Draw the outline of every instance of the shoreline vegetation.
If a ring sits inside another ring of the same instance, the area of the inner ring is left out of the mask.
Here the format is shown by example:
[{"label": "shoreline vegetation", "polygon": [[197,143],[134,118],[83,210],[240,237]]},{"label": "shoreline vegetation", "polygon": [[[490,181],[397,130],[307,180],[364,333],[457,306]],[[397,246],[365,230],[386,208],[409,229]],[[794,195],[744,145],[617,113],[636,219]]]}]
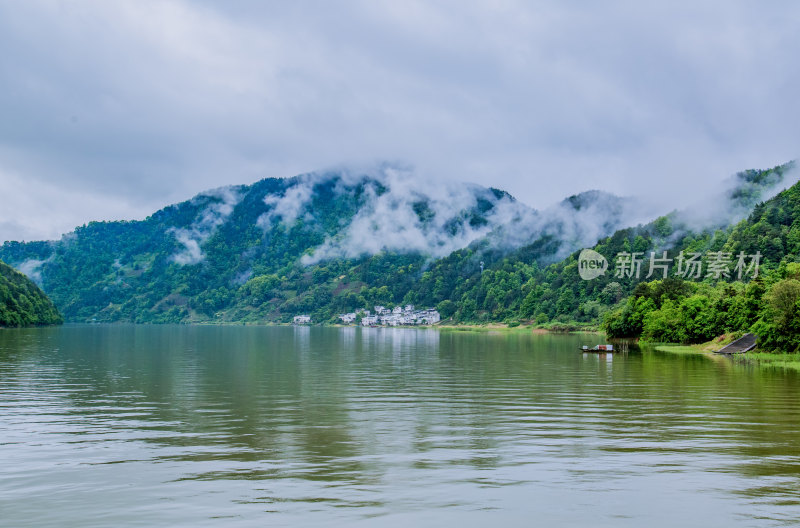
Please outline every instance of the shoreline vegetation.
[{"label": "shoreline vegetation", "polygon": [[[748,356],[765,364],[791,364],[800,347],[800,184],[783,177],[796,166],[792,162],[772,169],[738,172],[720,203],[736,213],[699,226],[690,212],[674,211],[647,224],[620,229],[596,242],[592,249],[575,250],[576,244],[559,235],[542,231],[518,239],[517,246],[501,247],[492,232],[441,258],[415,249],[410,252],[387,250],[310,258],[329,238],[347,234],[340,229],[378,198],[365,191],[376,186],[386,194],[391,190],[369,174],[349,188],[338,174],[284,180],[268,179],[249,186],[209,194],[163,209],[142,222],[92,222],[58,242],[7,242],[0,246],[0,257],[33,275],[68,321],[250,325],[300,323],[334,325],[338,323],[431,324],[444,331],[478,331],[554,333],[603,331],[607,340],[623,339],[654,343],[712,343],[712,349],[723,345],[716,336],[757,334],[759,351]],[[483,190],[479,194],[487,201],[464,210],[453,226],[482,226],[490,212],[511,200],[500,191]],[[271,217],[271,203],[300,188],[309,196],[306,214],[288,222]],[[190,260],[181,251],[183,237],[196,231],[196,222],[223,207],[227,214],[204,236],[201,251]],[[571,196],[568,211],[572,217],[609,199],[600,193]],[[413,223],[437,232],[430,200],[414,203]],[[382,317],[365,319],[370,309]],[[427,307],[416,314],[412,306]]]},{"label": "shoreline vegetation", "polygon": [[711,360],[729,359],[733,364],[753,366],[761,368],[775,368],[800,372],[800,353],[789,353],[777,351],[765,351],[757,348],[749,352],[727,356],[715,354],[715,351],[732,342],[737,337],[733,335],[724,335],[705,343],[687,345],[656,343],[640,343],[657,351],[677,355],[699,355],[704,356]]},{"label": "shoreline vegetation", "polygon": [[[575,334],[588,333],[600,335],[605,335],[596,325],[564,324],[555,324],[546,326],[529,324],[487,323],[448,323],[443,324],[423,325],[408,325],[394,326],[386,325],[370,326],[366,328],[427,329],[443,331],[497,331],[540,334]],[[171,324],[193,326],[252,326],[275,327],[312,327],[343,328],[365,328],[361,325],[333,323],[296,324],[288,322],[260,321],[190,321],[185,322],[165,323]],[[146,325],[150,324],[159,325],[164,323],[135,323],[123,321],[115,322],[99,321],[93,322],[67,321],[65,325]]]},{"label": "shoreline vegetation", "polygon": [[[676,211],[644,225],[625,227],[626,217],[619,217],[598,235],[596,210],[619,211],[620,198],[597,191],[570,196],[559,207],[569,221],[551,211],[540,211],[531,232],[515,224],[491,229],[496,209],[521,206],[501,190],[477,189],[463,209],[437,211],[435,200],[423,197],[403,206],[407,217],[401,222],[392,214],[378,218],[392,226],[414,226],[423,235],[446,239],[446,247],[460,247],[464,232],[485,232],[460,249],[430,252],[425,248],[386,245],[384,238],[344,253],[322,251],[351,234],[347,227],[392,193],[392,184],[380,174],[365,174],[353,180],[335,172],[285,179],[270,179],[199,195],[191,200],[166,207],[142,221],[91,222],[58,241],[7,242],[0,246],[0,259],[34,275],[68,321],[114,321],[167,323],[213,321],[289,322],[293,316],[308,315],[313,321],[333,323],[338,315],[376,306],[421,306],[437,310],[442,318],[469,324],[529,322],[541,325],[600,324],[607,314],[623,316],[627,298],[637,295],[637,283],[662,276],[648,271],[647,256],[671,249],[666,260],[677,260],[680,253],[731,252],[734,259],[740,250],[751,256],[760,251],[762,268],[771,268],[800,251],[800,222],[792,228],[793,219],[800,218],[800,188],[771,198],[773,191],[791,183],[783,175],[793,167],[791,163],[771,169],[738,173],[718,205],[733,214],[702,226]],[[578,260],[581,248],[590,248],[609,263],[607,274],[582,281]],[[613,268],[620,253],[642,257],[641,274],[632,275]],[[561,228],[578,220],[592,222],[591,236],[584,240]],[[298,194],[306,197],[296,216],[285,218],[280,214]],[[737,289],[737,272],[713,279],[697,276],[698,283],[730,283]],[[638,320],[627,318],[613,329],[623,332],[638,330]],[[709,296],[705,291],[694,291],[690,309]],[[663,314],[672,316],[674,311],[669,305]],[[751,212],[745,223],[734,223]],[[693,262],[708,267],[708,259]],[[634,315],[649,307],[641,305]],[[187,243],[196,251],[187,253]]]},{"label": "shoreline vegetation", "polygon": [[[725,334],[705,343],[693,344],[657,343],[638,341],[638,345],[660,352],[677,355],[700,355],[714,361],[728,359],[735,364],[756,366],[762,368],[776,368],[800,372],[800,353],[791,353],[776,351],[765,351],[757,348],[750,352],[728,356],[716,355],[716,351],[740,337],[736,334]],[[410,328],[432,330],[447,332],[528,333],[535,335],[560,334],[589,334],[606,337],[606,333],[595,325],[573,324],[552,324],[548,325],[503,323],[490,322],[477,324],[445,322],[431,325],[393,327],[389,326],[380,326],[376,328]],[[282,327],[297,326],[302,327],[361,328],[361,325],[332,324],[328,323],[305,325],[265,321],[261,322],[232,322],[211,321],[207,322],[183,322],[178,324],[206,326],[247,326]],[[127,323],[71,323],[66,324],[90,325],[94,324],[111,325]],[[0,325],[0,330],[31,327],[8,327]],[[131,323],[139,326],[144,323]],[[40,327],[55,325],[38,325]]]}]

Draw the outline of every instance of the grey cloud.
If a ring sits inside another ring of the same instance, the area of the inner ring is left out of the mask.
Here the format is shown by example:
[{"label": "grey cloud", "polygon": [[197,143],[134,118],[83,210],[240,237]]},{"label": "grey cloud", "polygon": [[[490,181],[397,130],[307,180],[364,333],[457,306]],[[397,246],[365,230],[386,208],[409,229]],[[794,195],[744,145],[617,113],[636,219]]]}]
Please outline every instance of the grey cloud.
[{"label": "grey cloud", "polygon": [[[289,176],[335,164],[390,159],[404,159],[437,180],[469,181],[501,188],[539,209],[579,190],[600,188],[617,194],[656,196],[667,209],[690,204],[690,196],[713,194],[726,176],[744,168],[772,166],[798,156],[800,102],[794,94],[800,74],[793,66],[800,43],[800,5],[790,2],[635,3],[494,2],[348,1],[329,4],[155,0],[47,2],[0,2],[0,79],[0,183],[19,176],[31,184],[14,190],[13,198],[35,204],[15,215],[0,209],[0,238],[51,237],[92,219],[142,217],[167,204],[219,185],[245,183],[267,176]],[[37,205],[37,195],[56,188],[78,199]],[[51,215],[48,225],[36,219]]]},{"label": "grey cloud", "polygon": [[694,203],[689,207],[672,215],[673,224],[677,228],[671,240],[666,241],[667,248],[688,231],[699,232],[705,230],[722,228],[741,220],[749,214],[755,204],[768,200],[800,180],[800,172],[795,163],[791,163],[782,173],[777,171],[759,185],[746,182],[743,178],[743,173],[732,176],[723,182],[718,191]]}]

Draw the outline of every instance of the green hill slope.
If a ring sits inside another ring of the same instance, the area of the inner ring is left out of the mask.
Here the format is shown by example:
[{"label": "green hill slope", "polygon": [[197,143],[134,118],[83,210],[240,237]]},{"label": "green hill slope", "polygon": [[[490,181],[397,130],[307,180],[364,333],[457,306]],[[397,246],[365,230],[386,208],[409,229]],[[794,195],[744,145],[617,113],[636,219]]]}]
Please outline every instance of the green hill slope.
[{"label": "green hill slope", "polygon": [[15,327],[41,325],[61,324],[63,320],[54,305],[36,285],[25,276],[4,263],[0,261],[0,327]]},{"label": "green hill slope", "polygon": [[202,193],[191,200],[165,208],[142,221],[92,222],[53,242],[7,242],[0,247],[0,259],[41,277],[42,287],[69,321],[193,322],[198,321],[286,321],[299,312],[313,312],[316,320],[329,320],[335,313],[377,303],[400,303],[431,262],[478,241],[499,256],[540,237],[556,237],[560,243],[546,246],[541,256],[556,259],[597,238],[595,229],[586,233],[572,217],[592,214],[592,205],[602,203],[609,212],[601,230],[606,235],[620,226],[624,217],[613,196],[592,192],[552,211],[536,212],[500,190],[465,184],[431,185],[393,169],[364,173],[335,172],[304,175],[287,179],[266,179],[249,186],[228,187]]},{"label": "green hill slope", "polygon": [[[603,327],[611,337],[639,337],[656,342],[700,343],[726,333],[752,332],[759,336],[759,349],[789,352],[800,351],[800,184],[796,184],[773,198],[756,206],[750,216],[736,225],[709,238],[687,237],[669,254],[678,257],[680,251],[702,253],[706,272],[700,278],[687,280],[674,277],[637,284],[629,297],[604,316]],[[722,275],[712,265],[721,258],[730,260]]]},{"label": "green hill slope", "polygon": [[[646,261],[650,253],[668,251],[668,257],[675,259],[680,252],[744,251],[748,254],[762,248],[762,269],[775,269],[783,259],[797,253],[797,235],[791,226],[800,216],[800,209],[792,202],[799,189],[797,185],[760,204],[764,191],[782,183],[793,164],[788,164],[770,169],[738,173],[733,187],[722,197],[725,211],[741,212],[752,211],[748,217],[734,226],[713,218],[697,218],[701,211],[675,212],[644,225],[621,229],[589,246],[605,257],[609,264],[609,271],[594,280],[582,280],[578,272],[578,251],[560,261],[543,266],[537,256],[548,252],[545,247],[559,242],[545,237],[508,254],[495,254],[477,245],[454,253],[435,262],[414,286],[408,296],[409,302],[436,305],[443,303],[444,312],[451,312],[455,322],[524,321],[565,324],[580,323],[597,323],[605,313],[634,291],[638,284],[646,280],[649,270],[646,266],[639,277],[617,277],[614,271],[615,257],[622,252],[637,252]],[[486,264],[482,273],[480,268],[481,260]]]},{"label": "green hill slope", "polygon": [[[217,189],[159,211],[142,222],[92,222],[53,242],[7,242],[0,247],[0,259],[39,275],[44,289],[68,320],[152,322],[286,322],[299,313],[311,314],[315,322],[335,322],[337,314],[375,305],[413,304],[424,307],[436,306],[450,322],[523,322],[594,325],[622,309],[629,296],[642,294],[639,283],[657,278],[616,276],[613,270],[589,282],[578,277],[578,249],[592,246],[613,266],[618,252],[666,252],[674,260],[681,251],[762,251],[764,273],[777,269],[799,249],[796,221],[800,213],[793,200],[798,187],[760,203],[783,185],[791,164],[768,169],[740,172],[719,202],[725,212],[698,210],[671,213],[650,223],[622,229],[632,218],[627,201],[595,190],[574,196],[544,211],[533,211],[500,190],[467,185],[431,186],[393,171],[365,174],[337,172],[264,180],[251,185]],[[631,332],[642,332],[641,320]],[[718,280],[699,281],[714,286]]]}]

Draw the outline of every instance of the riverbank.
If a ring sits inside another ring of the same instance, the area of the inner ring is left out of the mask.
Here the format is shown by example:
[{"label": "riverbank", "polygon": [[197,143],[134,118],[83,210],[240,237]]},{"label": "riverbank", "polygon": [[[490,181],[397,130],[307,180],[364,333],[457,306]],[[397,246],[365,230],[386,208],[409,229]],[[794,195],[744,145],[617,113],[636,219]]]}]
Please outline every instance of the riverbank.
[{"label": "riverbank", "polygon": [[510,323],[500,323],[496,322],[482,323],[460,323],[456,324],[445,321],[433,326],[436,328],[449,330],[476,331],[503,331],[524,332],[538,334],[563,333],[589,333],[602,334],[597,325],[577,323],[558,323],[536,324],[528,324],[516,322]]},{"label": "riverbank", "polygon": [[[495,331],[522,332],[538,334],[581,333],[604,334],[596,325],[573,323],[552,323],[541,325],[537,324],[501,323],[494,322],[484,323],[453,323],[446,322],[429,325],[399,325],[395,326],[385,325],[370,326],[376,328],[402,328],[431,329],[457,331]],[[361,325],[324,322],[320,323],[315,322],[303,324],[296,324],[289,322],[240,320],[236,321],[212,320],[191,320],[171,323],[167,322],[98,321],[66,321],[66,325],[173,325],[198,326],[255,326],[288,327],[296,326],[309,327],[361,328]]]},{"label": "riverbank", "polygon": [[445,325],[429,327],[441,332],[476,333],[488,333],[510,335],[575,335],[584,334],[601,337],[594,337],[605,342],[602,331],[594,330],[586,330],[582,329],[568,330],[555,330],[543,328],[527,326],[521,326],[511,327],[504,325]]},{"label": "riverbank", "polygon": [[766,368],[777,368],[796,371],[800,372],[800,353],[790,353],[768,352],[757,349],[753,351],[740,354],[735,354],[728,356],[713,353],[732,341],[735,337],[726,335],[706,343],[691,345],[654,344],[653,346],[656,350],[673,354],[687,355],[685,354],[704,355],[714,360],[725,358],[736,364],[751,365]]},{"label": "riverbank", "polygon": [[759,351],[757,348],[755,351],[742,354],[734,355],[733,358],[735,362],[740,363],[744,362],[757,364],[762,367],[769,368],[778,368],[797,371],[800,372],[800,353],[778,353]]},{"label": "riverbank", "polygon": [[[385,325],[369,326],[377,328],[424,328],[448,331],[472,331],[481,332],[488,331],[521,332],[539,334],[589,333],[596,334],[604,334],[597,325],[582,323],[562,323],[528,324],[516,322],[508,323],[493,322],[481,323],[455,323],[447,319],[442,322],[430,325],[399,325],[395,326]],[[259,322],[251,321],[236,322],[232,321],[203,321],[201,322],[192,322],[187,324],[212,325],[236,325],[259,326],[294,326],[294,323],[263,321]],[[350,324],[323,322],[319,323],[301,324],[297,326],[320,326],[345,328],[350,327],[362,327],[358,324]]]},{"label": "riverbank", "polygon": [[[657,343],[651,344],[656,350],[676,354],[693,354],[706,355],[710,357],[720,357],[714,354],[715,351],[720,349],[735,340],[735,336],[731,335],[724,335],[708,342],[700,344],[689,345],[667,344],[663,344]],[[648,343],[642,343],[646,345]]]}]

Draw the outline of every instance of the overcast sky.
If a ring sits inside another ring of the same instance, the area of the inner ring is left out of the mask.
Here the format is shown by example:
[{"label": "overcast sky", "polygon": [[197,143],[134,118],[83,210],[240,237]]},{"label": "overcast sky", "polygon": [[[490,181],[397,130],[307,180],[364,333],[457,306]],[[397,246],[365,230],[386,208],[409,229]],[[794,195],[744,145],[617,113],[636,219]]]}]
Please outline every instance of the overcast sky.
[{"label": "overcast sky", "polygon": [[109,0],[83,1],[0,0],[0,240],[54,238],[89,220],[142,218],[169,203],[187,199],[202,190],[338,166],[394,161],[414,166],[427,183],[446,178],[500,187],[538,209],[577,191],[598,188],[624,195],[652,195],[671,207],[704,194],[736,170],[774,166],[798,156],[800,141],[800,2],[769,2],[654,2],[405,1],[235,1]]}]

